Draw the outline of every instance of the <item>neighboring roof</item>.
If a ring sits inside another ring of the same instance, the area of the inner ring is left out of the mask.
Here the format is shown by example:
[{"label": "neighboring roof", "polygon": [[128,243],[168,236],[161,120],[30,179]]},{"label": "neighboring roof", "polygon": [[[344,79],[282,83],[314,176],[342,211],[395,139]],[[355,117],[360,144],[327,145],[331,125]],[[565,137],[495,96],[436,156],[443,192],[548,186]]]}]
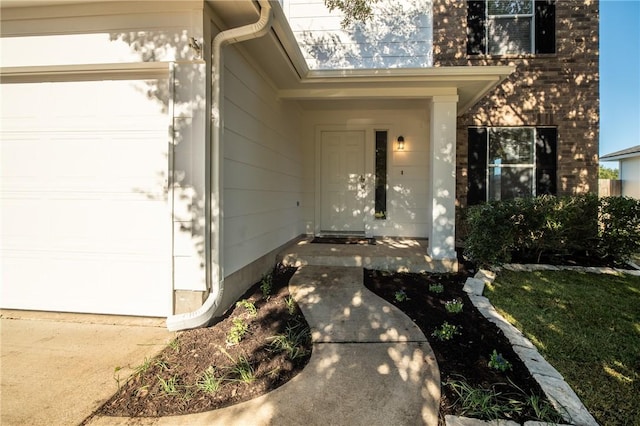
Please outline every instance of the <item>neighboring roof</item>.
[{"label": "neighboring roof", "polygon": [[606,155],[600,157],[600,160],[615,161],[627,158],[637,157],[640,156],[640,145],[638,145]]}]

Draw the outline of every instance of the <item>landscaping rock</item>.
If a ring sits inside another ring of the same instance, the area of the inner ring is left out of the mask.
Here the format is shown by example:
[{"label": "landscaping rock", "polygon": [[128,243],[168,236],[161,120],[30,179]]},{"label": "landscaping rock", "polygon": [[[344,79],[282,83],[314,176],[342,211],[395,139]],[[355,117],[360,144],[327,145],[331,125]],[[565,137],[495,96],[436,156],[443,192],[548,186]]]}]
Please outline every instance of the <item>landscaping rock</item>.
[{"label": "landscaping rock", "polygon": [[548,362],[540,354],[536,349],[527,348],[517,345],[513,346],[513,348],[516,353],[525,364],[531,373],[556,378],[562,380],[564,380],[563,376]]},{"label": "landscaping rock", "polygon": [[582,426],[599,426],[593,417],[587,410],[569,385],[563,380],[539,374],[532,374],[538,382],[549,399],[556,409],[563,417],[569,423]]},{"label": "landscaping rock", "polygon": [[491,283],[495,280],[496,276],[496,273],[492,271],[484,269],[480,269],[475,275],[474,278],[477,279],[481,280],[486,283]]},{"label": "landscaping rock", "polygon": [[481,296],[484,290],[485,282],[482,280],[474,278],[467,278],[465,283],[463,289],[466,293]]},{"label": "landscaping rock", "polygon": [[513,421],[505,420],[501,420],[485,421],[477,419],[470,418],[458,416],[446,415],[445,418],[445,425],[448,426],[520,426],[520,424]]}]

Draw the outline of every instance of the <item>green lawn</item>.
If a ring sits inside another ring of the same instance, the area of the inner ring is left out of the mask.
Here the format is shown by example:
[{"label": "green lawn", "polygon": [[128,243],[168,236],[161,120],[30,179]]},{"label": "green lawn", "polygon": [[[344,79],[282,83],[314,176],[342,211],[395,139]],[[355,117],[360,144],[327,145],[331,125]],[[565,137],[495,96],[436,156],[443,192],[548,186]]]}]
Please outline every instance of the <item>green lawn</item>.
[{"label": "green lawn", "polygon": [[605,275],[581,273],[568,271],[556,272],[545,271],[528,273],[504,271],[499,273],[495,282],[487,288],[485,294],[503,316],[523,332],[537,347],[540,352],[565,378],[591,413],[601,425],[640,425],[640,277],[625,275]]}]

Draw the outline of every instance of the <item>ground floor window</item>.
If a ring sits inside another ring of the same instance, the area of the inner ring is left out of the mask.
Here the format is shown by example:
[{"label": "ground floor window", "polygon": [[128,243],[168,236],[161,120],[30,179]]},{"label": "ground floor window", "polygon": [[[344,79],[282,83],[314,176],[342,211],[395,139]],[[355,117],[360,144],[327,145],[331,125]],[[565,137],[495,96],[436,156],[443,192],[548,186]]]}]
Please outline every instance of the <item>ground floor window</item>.
[{"label": "ground floor window", "polygon": [[467,200],[467,204],[476,204],[481,202],[556,193],[556,139],[557,129],[549,127],[471,127],[469,131],[468,172],[469,182]]},{"label": "ground floor window", "polygon": [[375,134],[376,151],[375,160],[375,219],[386,219],[387,207],[387,163],[388,131],[376,131]]}]

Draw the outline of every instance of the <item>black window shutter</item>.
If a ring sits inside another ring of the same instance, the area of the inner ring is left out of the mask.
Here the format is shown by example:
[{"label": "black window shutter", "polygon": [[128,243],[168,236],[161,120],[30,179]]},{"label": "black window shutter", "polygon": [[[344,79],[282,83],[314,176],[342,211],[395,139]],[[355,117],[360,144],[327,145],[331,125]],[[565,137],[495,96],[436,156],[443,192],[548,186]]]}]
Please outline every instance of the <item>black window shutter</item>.
[{"label": "black window shutter", "polygon": [[555,45],[556,41],[555,32],[555,23],[556,19],[555,8],[555,1],[551,0],[544,0],[540,1],[535,1],[535,53],[541,54],[550,53],[555,53]]},{"label": "black window shutter", "polygon": [[537,128],[536,132],[537,136],[536,141],[536,195],[556,195],[557,191],[557,128]]},{"label": "black window shutter", "polygon": [[471,55],[486,54],[485,37],[485,28],[486,14],[485,1],[469,0],[468,2],[467,17],[467,54]]},{"label": "black window shutter", "polygon": [[467,205],[479,204],[486,201],[486,181],[487,159],[487,129],[482,127],[474,128],[472,127],[468,129],[468,182]]}]

